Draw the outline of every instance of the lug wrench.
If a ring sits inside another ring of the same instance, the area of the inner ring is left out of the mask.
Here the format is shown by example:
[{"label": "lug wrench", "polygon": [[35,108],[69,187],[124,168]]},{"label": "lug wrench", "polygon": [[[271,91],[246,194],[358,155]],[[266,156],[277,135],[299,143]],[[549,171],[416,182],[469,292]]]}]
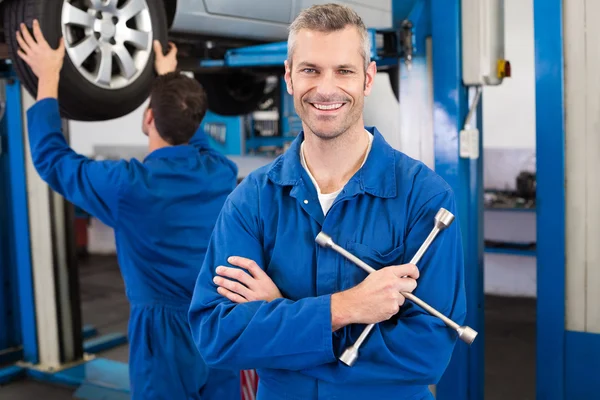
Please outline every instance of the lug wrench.
[{"label": "lug wrench", "polygon": [[[460,326],[411,293],[401,293],[405,298],[412,301],[424,309],[432,315],[438,317],[448,326],[455,330],[458,334],[459,338],[468,344],[472,343],[477,335],[477,332],[468,326]],[[441,208],[435,216],[435,226],[410,262],[410,264],[417,264],[427,249],[440,231],[448,227],[454,221],[454,215],[445,209]],[[357,265],[368,273],[376,271],[370,266],[335,243],[329,236],[322,232],[317,235],[316,242],[321,246],[327,248],[331,248]],[[346,349],[340,358],[341,361],[348,366],[352,366],[358,357],[358,352],[360,347],[374,326],[374,324],[368,324],[359,337],[356,343]]]}]

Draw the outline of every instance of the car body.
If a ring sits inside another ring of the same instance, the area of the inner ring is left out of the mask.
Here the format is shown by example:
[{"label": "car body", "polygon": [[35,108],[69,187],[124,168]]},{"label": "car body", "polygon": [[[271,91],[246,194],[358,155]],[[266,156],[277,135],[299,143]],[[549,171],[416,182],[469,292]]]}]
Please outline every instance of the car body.
[{"label": "car body", "polygon": [[[258,41],[275,41],[286,40],[288,26],[299,13],[304,9],[315,4],[326,3],[328,1],[310,0],[261,0],[255,1],[241,0],[178,0],[170,30],[173,33],[185,32],[206,37],[212,35],[224,38],[246,38]],[[349,5],[359,13],[367,26],[372,27],[383,28],[391,26],[391,0],[349,0],[335,2]]]},{"label": "car body", "polygon": [[[37,80],[26,64],[16,56],[17,45],[14,33],[22,21],[29,26],[34,18],[40,20],[42,29],[51,45],[56,45],[61,37],[65,38],[67,52],[60,89],[62,115],[73,120],[99,121],[121,117],[136,109],[147,99],[154,77],[152,40],[160,40],[165,48],[168,40],[175,42],[179,49],[180,65],[193,72],[209,94],[209,108],[214,112],[225,115],[237,115],[253,111],[263,98],[267,78],[266,74],[245,70],[219,70],[203,71],[198,68],[202,59],[222,57],[227,50],[241,46],[286,40],[289,25],[302,9],[325,2],[316,0],[31,0],[0,0],[5,43],[16,73],[28,91],[35,96]],[[391,0],[348,0],[336,2],[348,4],[359,13],[368,27],[385,28],[391,26]]]}]

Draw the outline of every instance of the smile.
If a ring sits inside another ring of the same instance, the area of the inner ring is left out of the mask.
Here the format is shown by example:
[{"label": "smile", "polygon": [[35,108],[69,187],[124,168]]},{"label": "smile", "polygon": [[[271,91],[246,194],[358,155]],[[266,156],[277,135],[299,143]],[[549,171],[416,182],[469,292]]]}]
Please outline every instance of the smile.
[{"label": "smile", "polygon": [[339,109],[345,104],[343,103],[321,104],[315,103],[311,103],[312,106],[319,110],[326,111],[338,110]]}]

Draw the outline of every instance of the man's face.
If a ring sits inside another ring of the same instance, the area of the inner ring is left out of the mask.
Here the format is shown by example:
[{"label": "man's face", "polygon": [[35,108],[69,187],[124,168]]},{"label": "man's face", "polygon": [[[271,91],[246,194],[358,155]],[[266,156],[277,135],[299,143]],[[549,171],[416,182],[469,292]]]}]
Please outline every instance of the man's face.
[{"label": "man's face", "polygon": [[294,50],[290,62],[286,61],[286,80],[288,93],[293,95],[296,112],[308,129],[321,139],[333,139],[339,136],[357,124],[362,124],[364,97],[370,93],[376,71],[375,62],[371,63],[365,74],[364,60],[360,52],[361,44],[359,32],[355,27],[348,27],[342,30],[329,33],[305,30],[298,31]]}]

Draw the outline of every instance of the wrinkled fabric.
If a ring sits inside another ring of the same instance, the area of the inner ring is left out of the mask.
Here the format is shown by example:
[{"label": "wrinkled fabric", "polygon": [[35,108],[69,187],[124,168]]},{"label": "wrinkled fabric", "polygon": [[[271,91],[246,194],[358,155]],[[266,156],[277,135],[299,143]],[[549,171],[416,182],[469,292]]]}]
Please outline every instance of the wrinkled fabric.
[{"label": "wrinkled fabric", "polygon": [[[320,247],[314,241],[321,230],[331,236],[334,241],[375,268],[408,263],[433,228],[435,215],[442,206],[457,215],[454,194],[446,182],[423,164],[391,148],[376,128],[366,127],[375,137],[366,163],[347,183],[325,217],[319,203],[316,189],[300,162],[299,151],[303,136],[302,132],[286,152],[268,165],[251,173],[228,198],[219,217],[195,288],[189,315],[194,342],[210,366],[243,369],[256,368],[259,376],[258,400],[288,399],[431,399],[428,385],[437,383],[448,365],[457,339],[455,333],[441,322],[408,300],[395,318],[376,325],[361,348],[359,358],[353,367],[347,367],[337,359],[346,347],[354,343],[364,328],[361,324],[349,325],[332,334],[331,311],[331,294],[356,286],[367,277],[365,272],[333,250]],[[456,221],[437,237],[419,263],[420,275],[415,294],[460,324],[466,317],[463,254],[458,217]],[[228,256],[241,256],[255,260],[277,285],[284,297],[270,302],[258,301],[236,304],[219,295],[213,282],[216,266],[227,265]]]}]

